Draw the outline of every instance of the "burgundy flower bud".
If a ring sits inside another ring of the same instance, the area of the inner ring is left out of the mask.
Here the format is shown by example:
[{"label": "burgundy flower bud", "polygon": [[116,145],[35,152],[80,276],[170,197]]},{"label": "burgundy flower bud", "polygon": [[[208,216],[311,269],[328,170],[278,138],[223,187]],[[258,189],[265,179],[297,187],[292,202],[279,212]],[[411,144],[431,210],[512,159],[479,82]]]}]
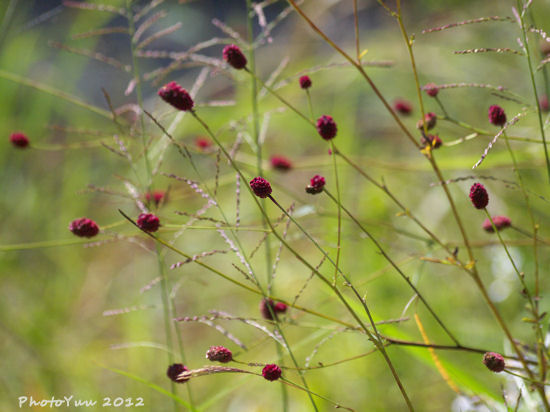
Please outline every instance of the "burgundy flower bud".
[{"label": "burgundy flower bud", "polygon": [[11,142],[13,146],[20,148],[24,148],[28,147],[30,142],[28,138],[25,134],[18,132],[16,132],[11,134],[10,138],[10,142]]},{"label": "burgundy flower bud", "polygon": [[309,76],[305,75],[299,78],[300,87],[303,89],[308,89],[312,86],[312,82]]},{"label": "burgundy flower bud", "polygon": [[90,238],[96,236],[99,232],[99,228],[97,224],[92,220],[84,217],[79,219],[74,220],[70,223],[69,228],[70,231],[77,236]]},{"label": "burgundy flower bud", "polygon": [[277,302],[274,307],[275,314],[284,313],[287,311],[287,305],[281,302]]},{"label": "burgundy flower bud", "polygon": [[427,130],[431,130],[436,125],[437,119],[437,115],[432,112],[428,112],[430,113],[426,113],[424,117],[424,121],[422,119],[417,122],[417,128],[419,129],[423,129],[424,127],[424,122],[425,120],[426,124]]},{"label": "burgundy flower bud", "polygon": [[505,368],[505,362],[503,357],[501,354],[493,352],[486,352],[483,357],[483,362],[489,370],[497,373],[502,372]]},{"label": "burgundy flower bud", "polygon": [[[269,320],[273,320],[272,311],[275,316],[276,316],[275,305],[273,301],[273,300],[264,298],[260,301],[260,305],[259,306],[260,312],[263,318]],[[270,310],[271,307],[271,312]]]},{"label": "burgundy flower bud", "polygon": [[[511,226],[511,221],[508,217],[504,216],[493,216],[492,219],[497,231],[500,231]],[[483,222],[483,226],[482,226],[484,230],[490,233],[494,233],[494,229],[492,225],[490,220],[488,218]]]},{"label": "burgundy flower bud", "polygon": [[550,44],[548,41],[544,40],[542,40],[540,46],[541,53],[546,56],[550,54]]},{"label": "burgundy flower bud", "polygon": [[413,110],[412,106],[408,101],[401,99],[397,99],[394,103],[394,110],[401,114],[405,115],[409,115],[412,111]]},{"label": "burgundy flower bud", "polygon": [[275,381],[279,379],[281,376],[281,372],[282,374],[281,368],[275,364],[268,364],[263,368],[262,373],[263,377],[267,380],[271,381]]},{"label": "burgundy flower bud", "polygon": [[272,193],[272,189],[270,183],[265,179],[261,177],[256,177],[250,181],[250,186],[253,191],[255,195],[261,198],[266,198]]},{"label": "burgundy flower bud", "polygon": [[429,144],[433,149],[436,149],[440,147],[443,143],[441,139],[438,135],[431,135],[431,134],[426,137],[422,137],[421,142],[422,144],[427,145]]},{"label": "burgundy flower bud", "polygon": [[281,302],[274,303],[273,299],[267,299],[265,298],[261,300],[259,308],[263,318],[269,320],[273,320],[272,311],[276,318],[278,314],[286,312],[288,308],[287,305]]},{"label": "burgundy flower bud", "polygon": [[289,159],[283,156],[272,156],[271,159],[271,164],[273,168],[282,171],[287,171],[292,168],[292,164]]},{"label": "burgundy flower bud", "polygon": [[208,149],[212,146],[212,142],[207,138],[203,137],[197,137],[195,141],[196,146],[201,150],[206,150]]},{"label": "burgundy flower bud", "polygon": [[469,196],[474,206],[478,209],[484,209],[488,205],[489,197],[487,191],[484,186],[479,183],[474,183],[471,187]]},{"label": "burgundy flower bud", "polygon": [[189,380],[189,378],[178,378],[178,377],[181,373],[189,371],[187,367],[180,363],[176,363],[171,365],[170,365],[167,370],[167,376],[173,381],[177,383],[183,383]]},{"label": "burgundy flower bud", "polygon": [[223,50],[223,57],[226,62],[231,66],[236,69],[241,69],[245,68],[247,64],[247,60],[239,47],[233,44],[231,44],[226,46]]},{"label": "burgundy flower bud", "polygon": [[325,178],[319,175],[315,175],[310,181],[310,185],[306,187],[306,192],[310,194],[317,194],[322,192],[324,187],[326,183]]},{"label": "burgundy flower bud", "polygon": [[156,232],[159,228],[160,222],[158,217],[151,213],[143,213],[139,215],[137,220],[137,224],[139,228],[147,232]]},{"label": "burgundy flower bud", "polygon": [[548,98],[546,95],[543,95],[539,100],[539,104],[542,111],[546,112],[550,111],[550,106]]},{"label": "burgundy flower bud", "polygon": [[148,203],[152,201],[157,206],[162,202],[166,202],[166,192],[162,191],[153,191],[155,192],[150,192],[145,194],[145,199]]},{"label": "burgundy flower bud", "polygon": [[193,109],[194,103],[193,99],[187,91],[175,82],[170,82],[164,86],[158,91],[158,95],[167,103],[171,105],[175,108],[182,111],[188,111]]},{"label": "burgundy flower bud", "polygon": [[323,115],[317,120],[316,127],[318,132],[324,140],[329,140],[333,139],[336,135],[337,131],[337,127],[335,122],[331,116],[327,115]]},{"label": "burgundy flower bud", "polygon": [[228,349],[222,346],[211,346],[206,353],[206,358],[212,361],[217,361],[223,363],[227,363],[233,360],[232,356],[232,352]]},{"label": "burgundy flower bud", "polygon": [[427,95],[431,97],[436,97],[439,91],[439,90],[438,86],[434,83],[427,83],[423,88]]},{"label": "burgundy flower bud", "polygon": [[504,126],[507,120],[506,115],[504,111],[500,106],[497,105],[493,105],[489,107],[488,114],[489,120],[493,125],[500,126]]}]

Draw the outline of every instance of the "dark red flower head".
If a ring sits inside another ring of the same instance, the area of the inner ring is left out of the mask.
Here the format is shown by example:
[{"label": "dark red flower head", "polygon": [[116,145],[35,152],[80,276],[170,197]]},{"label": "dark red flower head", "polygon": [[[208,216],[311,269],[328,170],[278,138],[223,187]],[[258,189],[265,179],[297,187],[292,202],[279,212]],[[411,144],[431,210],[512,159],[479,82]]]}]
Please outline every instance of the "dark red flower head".
[{"label": "dark red flower head", "polygon": [[300,87],[303,89],[308,89],[312,86],[312,82],[309,76],[305,75],[299,78]]},{"label": "dark red flower head", "polygon": [[281,372],[282,374],[281,368],[275,364],[268,364],[263,368],[262,373],[263,377],[267,380],[271,381],[275,381],[279,379],[281,376]]},{"label": "dark red flower head", "polygon": [[231,44],[226,46],[223,50],[223,57],[226,62],[231,66],[236,69],[241,69],[245,68],[247,64],[247,60],[239,47],[233,44]]},{"label": "dark red flower head", "polygon": [[184,379],[182,378],[178,378],[178,377],[181,373],[189,371],[187,367],[180,363],[176,363],[171,365],[170,365],[167,370],[167,376],[173,381],[177,383],[183,383],[189,380],[189,378]]},{"label": "dark red flower head", "polygon": [[178,84],[173,81],[164,86],[158,91],[158,95],[167,103],[171,105],[175,108],[182,111],[188,111],[193,109],[194,103],[193,99],[187,91]]},{"label": "dark red flower head", "polygon": [[[428,112],[430,113],[426,113],[424,119],[426,123],[427,130],[431,130],[436,125],[437,119],[437,115],[432,112]],[[424,125],[424,123],[422,119],[418,121],[417,126],[418,129],[423,129]]]},{"label": "dark red flower head", "polygon": [[10,138],[10,142],[11,142],[13,146],[20,148],[24,148],[28,147],[30,142],[28,138],[25,134],[18,132],[16,132],[11,134]]},{"label": "dark red flower head", "polygon": [[318,132],[324,140],[328,140],[332,139],[336,136],[337,132],[337,127],[335,122],[331,116],[327,115],[323,115],[317,120],[316,127]]},{"label": "dark red flower head", "polygon": [[192,109],[195,104],[192,97],[185,89],[175,82],[171,82],[161,87],[158,93],[162,100],[171,105],[177,109],[186,112]]},{"label": "dark red flower head", "polygon": [[148,203],[152,201],[157,206],[162,202],[166,202],[166,192],[164,191],[153,191],[155,192],[150,192],[145,194],[145,199]]},{"label": "dark red flower head", "polygon": [[433,149],[436,149],[440,147],[443,143],[441,139],[438,135],[432,135],[430,134],[426,137],[428,138],[422,137],[421,142],[425,145],[429,144]]},{"label": "dark red flower head", "polygon": [[[493,216],[492,219],[497,231],[500,231],[511,226],[511,221],[508,217],[504,216]],[[494,233],[494,229],[492,225],[490,220],[487,218],[483,223],[483,229],[488,232],[490,233]]]},{"label": "dark red flower head", "polygon": [[232,352],[228,349],[222,346],[211,346],[206,353],[206,358],[212,361],[217,361],[223,363],[227,363],[233,360],[232,356]]},{"label": "dark red flower head", "polygon": [[488,205],[489,197],[487,191],[483,185],[479,183],[474,183],[471,187],[469,196],[474,206],[478,209],[484,209]]},{"label": "dark red flower head", "polygon": [[79,219],[74,220],[70,223],[69,228],[70,231],[77,236],[90,238],[96,236],[99,232],[99,228],[97,224],[92,220],[84,217]]},{"label": "dark red flower head", "polygon": [[542,111],[546,112],[550,111],[550,106],[548,98],[546,95],[543,95],[539,100],[539,104]]},{"label": "dark red flower head", "polygon": [[483,357],[483,362],[489,370],[497,373],[502,372],[505,368],[505,362],[503,357],[501,354],[493,352],[486,352]]},{"label": "dark red flower head", "polygon": [[147,232],[156,232],[159,228],[160,222],[158,217],[151,213],[141,213],[137,220],[137,224],[139,228]]},{"label": "dark red flower head", "polygon": [[272,189],[270,183],[265,179],[261,177],[256,177],[250,181],[250,186],[253,191],[255,195],[261,198],[266,198],[272,193]]},{"label": "dark red flower head", "polygon": [[200,149],[203,150],[209,149],[212,145],[212,143],[208,138],[204,137],[197,137],[195,141],[196,146]]},{"label": "dark red flower head", "polygon": [[273,168],[279,170],[283,171],[287,171],[292,168],[292,164],[289,159],[283,156],[272,156],[271,159],[271,164]]},{"label": "dark red flower head", "polygon": [[315,175],[310,181],[310,185],[306,187],[306,192],[310,194],[317,194],[322,192],[324,187],[326,183],[325,178],[319,175]]},{"label": "dark red flower head", "polygon": [[439,91],[439,90],[438,86],[434,83],[427,83],[423,88],[427,95],[431,97],[436,97]]},{"label": "dark red flower head", "polygon": [[[272,299],[267,299],[265,298],[260,301],[260,306],[259,308],[263,318],[269,320],[273,320],[272,311],[275,316],[281,313],[285,313],[287,309],[287,305],[283,303],[279,302],[275,303]],[[271,312],[270,310],[271,307]]]},{"label": "dark red flower head", "polygon": [[507,120],[506,115],[504,111],[500,106],[497,105],[493,105],[489,107],[488,114],[489,120],[493,125],[500,126],[504,126]]},{"label": "dark red flower head", "polygon": [[277,314],[281,313],[285,313],[287,311],[288,307],[287,305],[281,302],[277,302],[274,307],[275,313]]},{"label": "dark red flower head", "polygon": [[394,103],[394,110],[401,114],[405,115],[409,115],[412,111],[412,106],[408,101],[401,99],[397,99]]}]

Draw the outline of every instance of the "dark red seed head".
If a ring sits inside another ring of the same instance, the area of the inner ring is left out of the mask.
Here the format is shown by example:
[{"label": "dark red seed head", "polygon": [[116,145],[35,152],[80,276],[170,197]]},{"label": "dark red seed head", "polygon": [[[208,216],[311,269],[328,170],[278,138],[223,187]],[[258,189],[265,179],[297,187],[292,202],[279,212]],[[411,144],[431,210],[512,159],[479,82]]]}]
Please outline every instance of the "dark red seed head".
[{"label": "dark red seed head", "polygon": [[90,238],[96,236],[99,232],[99,228],[97,224],[92,220],[84,217],[79,219],[74,220],[70,223],[69,228],[70,231],[77,236]]},{"label": "dark red seed head", "polygon": [[[260,312],[263,318],[269,320],[273,320],[272,311],[275,316],[276,316],[275,307],[273,300],[264,298],[260,301],[260,305],[259,306]],[[271,312],[270,310],[271,307]]]},{"label": "dark red seed head", "polygon": [[139,215],[137,220],[137,224],[139,228],[147,232],[156,232],[159,228],[160,222],[158,217],[151,213],[143,213]]},{"label": "dark red seed head", "polygon": [[437,122],[437,115],[432,112],[428,112],[430,113],[426,113],[423,121],[422,119],[418,121],[417,126],[418,129],[423,129],[425,120],[427,129],[428,130],[430,130],[435,127],[435,126]]},{"label": "dark red seed head", "polygon": [[299,78],[299,83],[301,88],[304,89],[308,89],[312,86],[312,82],[309,76],[305,75]]},{"label": "dark red seed head", "polygon": [[271,159],[271,164],[273,168],[282,171],[287,171],[291,169],[292,168],[292,164],[289,159],[283,156],[272,156]]},{"label": "dark red seed head", "polygon": [[25,134],[19,132],[15,132],[10,135],[10,142],[11,142],[13,146],[20,148],[24,148],[28,147],[30,142],[28,138]]},{"label": "dark red seed head", "polygon": [[318,132],[324,140],[328,140],[332,139],[336,136],[337,132],[337,127],[335,122],[331,116],[327,115],[323,115],[317,120],[316,127]]},{"label": "dark red seed head", "polygon": [[275,314],[284,313],[287,311],[287,305],[281,302],[277,302],[274,307]]},{"label": "dark red seed head", "polygon": [[539,100],[539,104],[542,111],[546,112],[550,111],[550,106],[548,98],[546,95],[543,95]]},{"label": "dark red seed head", "polygon": [[401,114],[405,115],[409,115],[412,111],[413,110],[412,106],[408,101],[401,99],[397,99],[394,103],[394,110]]},{"label": "dark red seed head", "polygon": [[[508,217],[504,216],[493,216],[492,219],[497,231],[500,231],[511,226],[511,221]],[[489,233],[494,233],[494,229],[492,225],[490,220],[487,218],[483,223],[482,228]]]},{"label": "dark red seed head", "polygon": [[282,374],[281,368],[275,364],[268,364],[263,368],[262,373],[263,377],[267,380],[271,381],[275,381],[279,379],[281,376],[281,372]]},{"label": "dark red seed head", "polygon": [[223,57],[226,62],[231,66],[236,69],[241,69],[245,68],[247,64],[247,60],[239,47],[233,44],[231,44],[226,46],[223,50]]},{"label": "dark red seed head", "polygon": [[493,352],[486,352],[483,357],[483,362],[489,370],[497,373],[502,372],[505,368],[505,362],[503,357],[501,354]]},{"label": "dark red seed head", "polygon": [[195,141],[196,146],[201,150],[204,150],[209,149],[212,145],[212,143],[208,138],[204,137],[197,137]]},{"label": "dark red seed head", "polygon": [[483,185],[479,183],[474,183],[471,187],[469,196],[474,206],[478,209],[484,209],[488,205],[489,197],[487,191]]},{"label": "dark red seed head", "polygon": [[504,126],[507,120],[506,115],[504,111],[500,106],[496,105],[493,105],[489,107],[488,114],[489,121],[494,125],[499,126]]},{"label": "dark red seed head", "polygon": [[171,365],[170,365],[167,370],[167,374],[168,378],[177,383],[183,383],[189,380],[189,378],[178,378],[178,377],[181,373],[189,371],[187,367],[180,363],[176,363]]},{"label": "dark red seed head", "polygon": [[438,135],[431,135],[431,134],[426,137],[428,138],[422,137],[421,141],[423,145],[428,145],[428,144],[434,149],[436,149],[442,146],[443,143],[441,139]]},{"label": "dark red seed head", "polygon": [[228,349],[222,346],[211,346],[206,353],[206,358],[211,361],[215,361],[223,363],[227,363],[233,360],[232,356],[232,352]]},{"label": "dark red seed head", "polygon": [[438,86],[434,83],[427,83],[423,88],[427,95],[431,97],[436,97],[439,91],[439,90]]},{"label": "dark red seed head", "polygon": [[261,177],[256,177],[250,181],[250,186],[253,191],[255,195],[261,198],[266,198],[272,193],[272,189],[270,183],[265,179]]},{"label": "dark red seed head", "polygon": [[175,108],[182,111],[188,111],[193,109],[194,103],[193,99],[188,92],[177,83],[172,81],[164,86],[158,91],[158,95],[167,103],[171,105]]},{"label": "dark red seed head", "polygon": [[315,175],[310,181],[310,185],[306,187],[306,192],[310,194],[317,194],[322,192],[324,187],[326,183],[325,178],[319,175]]},{"label": "dark red seed head", "polygon": [[166,202],[166,192],[162,191],[153,191],[155,192],[150,192],[145,194],[145,200],[148,202],[153,202],[157,206],[162,202]]}]

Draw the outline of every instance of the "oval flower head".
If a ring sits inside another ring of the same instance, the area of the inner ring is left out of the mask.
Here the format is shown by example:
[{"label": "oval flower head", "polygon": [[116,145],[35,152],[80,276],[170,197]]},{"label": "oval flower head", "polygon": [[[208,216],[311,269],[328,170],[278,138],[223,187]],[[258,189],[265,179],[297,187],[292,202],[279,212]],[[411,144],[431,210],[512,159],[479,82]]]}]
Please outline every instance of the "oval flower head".
[{"label": "oval flower head", "polygon": [[479,183],[474,183],[471,187],[469,196],[475,208],[480,209],[484,209],[488,205],[489,197],[487,191],[483,185]]},{"label": "oval flower head", "polygon": [[331,116],[327,115],[323,115],[317,120],[316,127],[318,132],[321,137],[326,140],[331,140],[336,136],[337,132],[337,127],[335,122]]},{"label": "oval flower head", "polygon": [[160,221],[158,217],[151,213],[141,213],[138,218],[136,222],[139,228],[147,232],[155,232],[159,229],[160,225]]},{"label": "oval flower head", "polygon": [[272,189],[270,183],[265,179],[261,177],[256,177],[250,181],[250,186],[253,191],[255,195],[261,198],[266,198],[272,193]]},{"label": "oval flower head", "polygon": [[224,48],[222,53],[224,59],[229,65],[238,70],[245,68],[247,64],[247,60],[239,47],[233,44],[230,44]]},{"label": "oval flower head", "polygon": [[187,91],[178,84],[173,81],[164,86],[158,91],[158,95],[167,103],[179,110],[184,111],[189,111],[193,109],[194,103],[193,99]]}]

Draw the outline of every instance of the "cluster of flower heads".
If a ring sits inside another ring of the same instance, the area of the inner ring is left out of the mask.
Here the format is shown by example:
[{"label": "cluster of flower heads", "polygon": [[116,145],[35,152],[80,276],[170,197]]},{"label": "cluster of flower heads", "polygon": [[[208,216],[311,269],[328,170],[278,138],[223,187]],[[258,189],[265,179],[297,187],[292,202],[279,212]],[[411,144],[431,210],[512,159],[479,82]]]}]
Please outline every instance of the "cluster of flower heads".
[{"label": "cluster of flower heads", "polygon": [[[223,346],[211,346],[206,353],[206,359],[207,359],[213,362],[228,363],[234,360],[231,350]],[[181,363],[174,363],[168,367],[166,374],[169,379],[177,383],[186,383],[190,378],[190,376],[181,375],[186,372],[190,372],[189,368]],[[281,376],[282,372],[280,367],[275,364],[266,364],[262,370],[262,376],[269,381],[277,381]]]}]

